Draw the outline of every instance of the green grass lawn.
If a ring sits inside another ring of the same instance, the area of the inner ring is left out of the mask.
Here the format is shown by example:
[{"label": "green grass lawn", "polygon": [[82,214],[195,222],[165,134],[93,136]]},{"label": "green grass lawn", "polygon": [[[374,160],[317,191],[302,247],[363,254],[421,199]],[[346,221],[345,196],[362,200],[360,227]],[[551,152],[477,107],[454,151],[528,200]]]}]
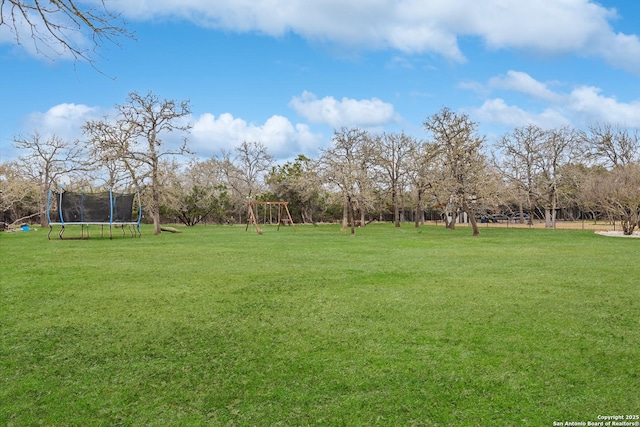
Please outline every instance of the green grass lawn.
[{"label": "green grass lawn", "polygon": [[262,236],[238,226],[201,226],[155,236],[145,227],[141,238],[101,238],[94,231],[90,240],[47,240],[46,231],[0,234],[0,425],[103,426],[235,425],[246,426],[490,426],[552,426],[554,421],[597,421],[598,415],[640,414],[640,240],[598,236],[590,231],[482,229],[480,238],[473,238],[469,230],[372,224],[350,236],[335,226],[264,227]]}]

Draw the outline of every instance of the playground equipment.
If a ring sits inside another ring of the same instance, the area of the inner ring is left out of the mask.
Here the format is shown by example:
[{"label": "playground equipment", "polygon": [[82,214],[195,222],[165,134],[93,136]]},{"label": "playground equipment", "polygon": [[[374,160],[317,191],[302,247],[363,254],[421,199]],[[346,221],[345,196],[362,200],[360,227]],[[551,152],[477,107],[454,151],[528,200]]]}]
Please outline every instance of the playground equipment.
[{"label": "playground equipment", "polygon": [[[266,222],[266,208],[269,207],[269,222],[271,222],[273,217],[271,211],[271,206],[277,206],[277,217],[278,231],[281,224],[289,223],[293,228],[294,224],[288,208],[288,202],[278,201],[280,202],[264,202],[252,201],[247,204],[249,204],[247,225],[246,226],[245,231],[247,231],[250,223],[254,225],[258,233],[261,234],[262,232],[258,225],[256,214],[254,207],[263,206],[263,211],[265,218],[265,224]],[[283,214],[283,210],[286,215],[286,219]]]},{"label": "playground equipment", "polygon": [[142,209],[139,192],[128,194],[115,194],[111,189],[107,192],[92,193],[63,191],[57,193],[50,189],[49,193],[46,212],[49,225],[48,239],[51,239],[51,234],[54,226],[60,226],[59,238],[63,239],[65,227],[73,225],[81,225],[81,238],[82,238],[89,237],[89,225],[101,226],[101,237],[104,233],[104,227],[109,226],[109,238],[113,237],[112,231],[114,227],[121,227],[124,237],[127,225],[132,237],[140,237],[140,223],[142,215]]}]

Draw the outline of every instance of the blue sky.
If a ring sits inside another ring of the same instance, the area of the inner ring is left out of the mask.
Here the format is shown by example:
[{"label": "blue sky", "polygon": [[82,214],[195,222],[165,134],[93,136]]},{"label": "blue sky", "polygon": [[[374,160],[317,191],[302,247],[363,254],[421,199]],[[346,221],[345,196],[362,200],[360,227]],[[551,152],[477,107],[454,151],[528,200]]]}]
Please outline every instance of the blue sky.
[{"label": "blue sky", "polygon": [[81,126],[87,120],[113,114],[113,105],[125,102],[128,92],[152,92],[163,98],[191,101],[189,144],[199,157],[208,158],[245,141],[262,141],[280,161],[302,154],[314,157],[329,144],[334,129],[344,126],[365,128],[375,132],[404,131],[418,138],[426,138],[421,122],[444,106],[466,113],[479,123],[490,144],[515,127],[535,123],[546,128],[568,125],[581,128],[600,121],[640,129],[640,2],[629,0],[594,2],[586,0],[293,0],[109,0],[109,9],[120,12],[137,40],[120,39],[122,46],[106,45],[95,59],[99,72],[84,63],[75,63],[64,55],[51,54],[49,58],[33,53],[29,43],[17,47],[6,28],[0,27],[0,157],[10,161],[19,154],[12,147],[13,135],[54,134],[69,139],[82,139]]}]

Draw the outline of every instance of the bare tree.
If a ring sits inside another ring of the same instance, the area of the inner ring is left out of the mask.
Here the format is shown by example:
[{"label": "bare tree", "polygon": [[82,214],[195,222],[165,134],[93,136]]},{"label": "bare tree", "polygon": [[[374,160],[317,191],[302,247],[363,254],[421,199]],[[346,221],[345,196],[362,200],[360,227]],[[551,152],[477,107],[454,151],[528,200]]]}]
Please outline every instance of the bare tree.
[{"label": "bare tree", "polygon": [[79,172],[83,172],[89,169],[87,162],[85,147],[77,141],[69,142],[54,135],[48,138],[43,138],[37,131],[27,137],[20,135],[14,137],[15,148],[25,153],[18,158],[18,166],[22,175],[32,181],[38,187],[38,210],[40,214],[40,225],[46,227],[48,223],[45,213],[49,189],[61,184],[61,180]]},{"label": "bare tree", "polygon": [[372,145],[374,161],[382,171],[384,185],[388,188],[391,195],[394,217],[394,223],[396,227],[400,227],[400,205],[399,201],[402,191],[402,182],[408,172],[407,167],[408,159],[411,152],[416,147],[417,143],[414,139],[403,133],[386,133],[373,139],[373,145]]},{"label": "bare tree", "polygon": [[343,221],[344,229],[349,223],[351,226],[351,235],[355,234],[355,213],[358,202],[363,203],[370,185],[369,167],[371,166],[370,137],[366,131],[356,128],[343,128],[339,131],[334,131],[333,142],[333,147],[323,151],[320,162],[325,178],[340,189],[343,195],[345,204],[345,213]]},{"label": "bare tree", "polygon": [[580,135],[583,141],[588,145],[590,157],[598,164],[611,168],[627,165],[640,161],[640,134],[637,129],[633,131],[619,127],[615,128],[608,123],[589,126],[589,132],[582,132]]},{"label": "bare tree", "polygon": [[[523,193],[528,205],[529,215],[528,221],[531,225],[535,213],[537,200],[540,196],[536,179],[539,173],[540,159],[542,148],[546,140],[546,134],[544,130],[534,124],[523,127],[517,128],[512,132],[503,136],[497,146],[501,153],[499,157],[494,156],[494,163],[507,181],[513,185],[519,193]],[[521,207],[520,220],[525,220]]]},{"label": "bare tree", "polygon": [[432,181],[435,181],[435,159],[439,153],[436,145],[428,142],[415,142],[412,149],[409,151],[407,161],[407,174],[409,183],[412,188],[415,195],[415,213],[414,217],[415,223],[415,227],[419,227],[422,223],[424,219],[424,201],[426,193],[434,187]]},{"label": "bare tree", "polygon": [[89,136],[89,143],[90,157],[96,165],[100,165],[102,171],[95,177],[98,182],[102,181],[103,185],[108,188],[122,188],[123,190],[138,189],[142,188],[145,175],[143,174],[144,163],[139,159],[126,153],[134,137],[135,128],[121,121],[112,122],[106,117],[104,120],[86,122],[83,128],[84,133]]},{"label": "bare tree", "polygon": [[187,173],[189,180],[201,186],[210,187],[226,186],[226,182],[220,160],[214,157],[206,160],[201,160],[191,159],[187,168]]},{"label": "bare tree", "polygon": [[635,227],[640,227],[640,164],[636,163],[615,167],[611,172],[609,182],[610,188],[608,194],[607,206],[612,213],[620,218],[624,235],[632,235],[634,231]]},{"label": "bare tree", "polygon": [[319,203],[321,185],[316,162],[303,155],[299,155],[293,162],[287,162],[282,165],[272,167],[267,180],[272,192],[278,197],[289,202],[289,209],[294,217],[298,212],[303,223],[314,223],[314,214]]},{"label": "bare tree", "polygon": [[161,208],[163,217],[175,219],[187,226],[193,226],[208,219],[221,223],[228,222],[228,202],[227,189],[217,178],[216,162],[211,160],[201,161],[193,159],[187,164],[181,164],[174,159],[161,163],[161,174],[163,185],[161,197]]},{"label": "bare tree", "polygon": [[581,196],[589,209],[606,214],[610,221],[620,220],[624,235],[631,235],[636,227],[640,227],[640,164],[631,163],[608,170],[600,166],[592,169],[584,178],[579,190]]},{"label": "bare tree", "polygon": [[438,146],[442,157],[442,162],[446,173],[443,183],[449,190],[450,211],[452,219],[447,225],[450,229],[455,229],[455,223],[459,206],[471,222],[474,237],[479,234],[476,218],[476,204],[481,184],[482,169],[486,166],[485,158],[481,152],[485,139],[477,134],[477,123],[472,121],[466,114],[458,114],[445,107],[437,113],[429,117],[423,124],[426,130],[432,134],[434,143]]},{"label": "bare tree", "polygon": [[40,206],[41,204],[39,195],[40,191],[38,184],[24,175],[20,163],[15,161],[11,162],[0,163],[0,230],[3,222],[15,223],[40,214]]},{"label": "bare tree", "polygon": [[607,172],[602,172],[596,177],[592,177],[587,181],[587,185],[591,192],[590,200],[597,199],[596,204],[607,213],[613,221],[617,218],[621,220],[624,233],[629,235],[633,233],[636,226],[640,227],[640,135],[637,130],[631,131],[619,127],[615,128],[609,124],[591,126],[588,133],[584,132],[580,135],[588,147],[590,156],[597,166],[607,168]]},{"label": "bare tree", "polygon": [[192,126],[184,122],[190,112],[189,101],[162,100],[150,92],[144,96],[132,91],[128,96],[126,104],[116,106],[117,116],[113,122],[106,118],[104,120],[87,122],[83,128],[93,147],[95,153],[104,153],[103,160],[120,162],[129,173],[133,183],[139,188],[144,188],[148,182],[151,193],[151,213],[155,227],[155,234],[160,234],[160,195],[162,184],[160,177],[160,162],[162,158],[189,153],[186,138],[182,137],[182,142],[179,146],[171,147],[162,140],[172,132],[188,132]]},{"label": "bare tree", "polygon": [[265,178],[273,163],[273,158],[264,144],[258,141],[250,142],[244,141],[232,151],[223,151],[220,159],[216,159],[219,170],[224,183],[231,191],[231,199],[238,216],[238,222],[242,222],[242,216],[247,210],[247,202],[253,200],[264,190]]},{"label": "bare tree", "polygon": [[240,169],[234,164],[231,151],[223,151],[221,158],[214,158],[218,165],[225,186],[231,190],[231,202],[234,207],[235,214],[237,215],[237,222],[241,223],[243,214],[247,208],[247,196],[248,190],[245,189],[242,170]]},{"label": "bare tree", "polygon": [[[134,37],[127,30],[117,14],[110,11],[106,6],[106,1],[83,2],[74,0],[31,1],[27,0],[0,0],[0,27],[6,27],[13,35],[15,42],[19,45],[23,45],[28,39],[33,44],[33,48],[39,53],[48,56],[52,54],[63,55],[70,55],[77,61],[85,61],[93,65],[95,60],[91,54],[107,42],[118,45],[118,39],[122,37]],[[90,39],[90,46],[85,46],[84,38]],[[78,37],[79,34],[85,37]]]},{"label": "bare tree", "polygon": [[244,184],[245,196],[250,199],[256,196],[264,182],[265,176],[273,163],[273,157],[268,153],[268,149],[263,143],[255,141],[251,142],[244,141],[235,150],[234,163],[240,173],[239,180]]},{"label": "bare tree", "polygon": [[556,129],[545,132],[545,138],[544,142],[540,148],[540,154],[536,160],[538,164],[539,173],[537,178],[539,182],[538,186],[544,201],[545,206],[545,228],[555,228],[558,205],[559,193],[563,179],[563,172],[566,166],[570,164],[575,158],[579,140],[579,134],[573,129],[566,127],[564,128]]}]

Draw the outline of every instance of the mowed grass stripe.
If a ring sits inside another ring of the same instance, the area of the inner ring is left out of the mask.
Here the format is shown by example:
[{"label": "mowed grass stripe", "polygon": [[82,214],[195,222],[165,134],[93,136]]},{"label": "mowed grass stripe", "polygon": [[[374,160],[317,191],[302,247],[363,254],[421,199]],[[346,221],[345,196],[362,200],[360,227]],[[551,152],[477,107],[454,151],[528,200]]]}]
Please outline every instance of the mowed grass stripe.
[{"label": "mowed grass stripe", "polygon": [[636,413],[640,407],[637,385],[640,368],[640,261],[638,240],[606,238],[588,231],[483,229],[479,238],[471,238],[469,230],[371,224],[352,237],[333,226],[264,227],[262,236],[243,227],[207,226],[181,229],[183,233],[152,236],[146,228],[141,239],[93,237],[89,240],[47,241],[44,232],[0,234],[2,301],[0,359],[0,423],[12,425],[491,425],[549,425],[555,420],[595,419],[601,413]]}]

